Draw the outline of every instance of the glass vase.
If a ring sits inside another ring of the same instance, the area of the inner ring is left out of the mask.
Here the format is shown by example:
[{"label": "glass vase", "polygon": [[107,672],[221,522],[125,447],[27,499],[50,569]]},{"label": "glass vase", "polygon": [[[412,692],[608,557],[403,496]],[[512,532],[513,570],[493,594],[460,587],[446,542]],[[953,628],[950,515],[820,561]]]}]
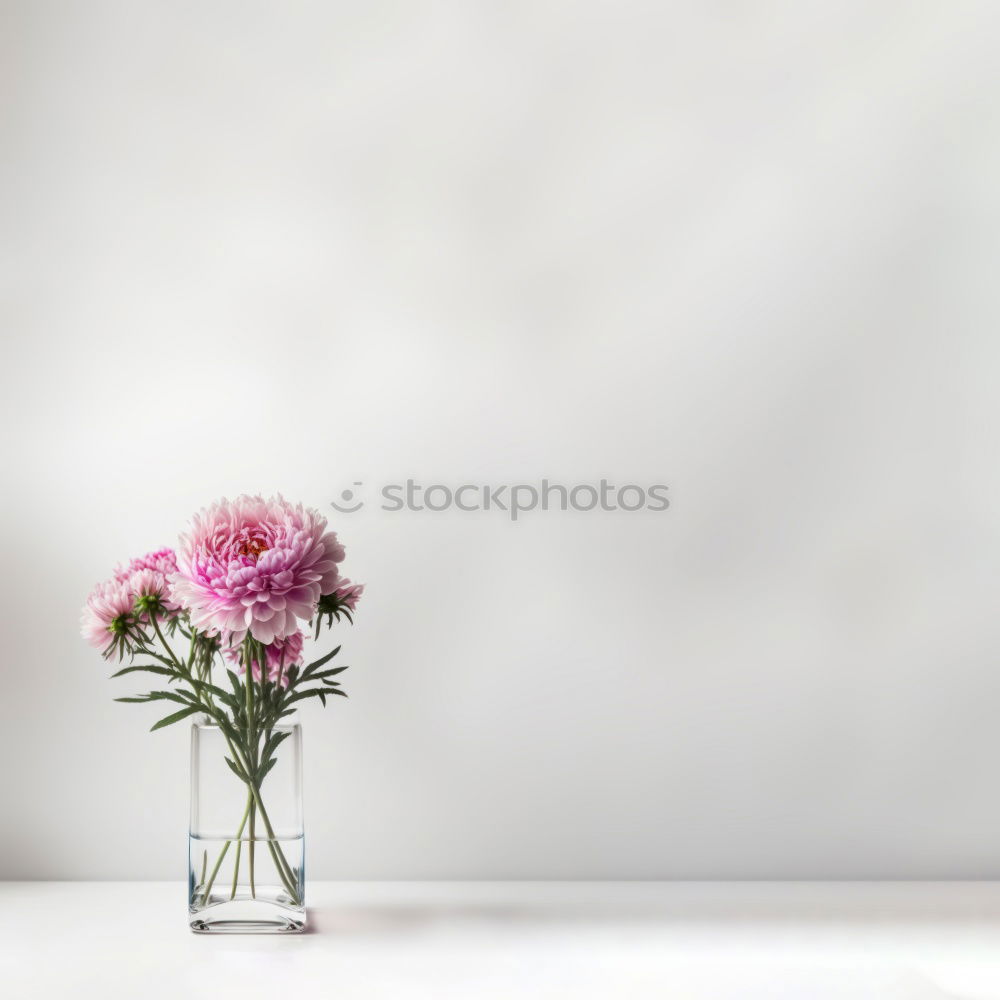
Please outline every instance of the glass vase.
[{"label": "glass vase", "polygon": [[227,761],[235,755],[225,733],[207,718],[192,725],[191,746],[191,807],[189,849],[189,925],[197,933],[283,933],[303,931],[307,922],[304,901],[304,835],[302,817],[301,760],[301,727],[292,715],[261,738],[262,744],[270,735],[281,736],[273,765],[255,788],[243,780]]}]

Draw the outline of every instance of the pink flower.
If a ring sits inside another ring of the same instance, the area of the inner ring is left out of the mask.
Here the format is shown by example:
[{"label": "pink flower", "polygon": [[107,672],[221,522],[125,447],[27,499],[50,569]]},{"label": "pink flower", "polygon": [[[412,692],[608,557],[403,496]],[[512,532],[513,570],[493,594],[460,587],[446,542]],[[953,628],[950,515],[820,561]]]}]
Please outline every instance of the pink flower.
[{"label": "pink flower", "polygon": [[[288,672],[291,667],[303,664],[303,635],[300,630],[283,639],[276,639],[265,647],[265,660],[267,668],[267,679],[271,682],[280,682],[284,688],[289,685]],[[224,658],[235,665],[240,661],[240,647],[229,647],[222,650]],[[259,682],[261,678],[260,663],[256,660],[252,660],[252,674],[255,681]],[[240,663],[240,672],[245,674],[245,667]]]},{"label": "pink flower", "polygon": [[286,502],[281,496],[265,500],[258,496],[242,496],[231,502],[224,499],[194,516],[190,533],[182,537],[177,572],[172,579],[172,598],[188,610],[194,627],[223,639],[224,644],[239,645],[247,632],[266,645],[297,633],[299,619],[310,620],[320,595],[334,590],[340,577],[337,565],[344,557],[344,550],[333,532],[325,532],[327,520],[314,510]]},{"label": "pink flower", "polygon": [[353,616],[358,602],[364,590],[364,585],[354,584],[347,578],[341,578],[333,592],[323,594],[317,606],[316,625],[315,635],[318,639],[321,621],[326,618],[327,627],[331,627],[335,618],[339,622],[342,616],[353,623]]},{"label": "pink flower", "polygon": [[88,598],[81,616],[81,632],[86,641],[103,652],[114,643],[119,642],[125,637],[134,620],[133,614],[134,596],[127,586],[115,581],[109,581],[97,585]]},{"label": "pink flower", "polygon": [[133,559],[126,565],[117,567],[114,574],[115,581],[128,587],[133,595],[133,599],[153,597],[158,598],[164,608],[173,611],[178,610],[179,606],[171,597],[170,579],[177,571],[176,553],[171,548],[164,548],[138,558]]},{"label": "pink flower", "polygon": [[137,570],[149,570],[159,573],[168,579],[177,571],[177,561],[174,549],[164,548],[141,557],[132,559],[127,565],[117,567],[114,575],[117,582],[126,582]]},{"label": "pink flower", "polygon": [[177,606],[170,598],[170,584],[163,574],[153,570],[145,569],[134,572],[123,585],[131,594],[138,618],[144,624],[150,623],[150,615],[172,617],[171,613],[177,610]]},{"label": "pink flower", "polygon": [[348,578],[342,578],[333,594],[340,604],[351,611],[355,611],[357,603],[365,588],[365,585],[352,584]]}]

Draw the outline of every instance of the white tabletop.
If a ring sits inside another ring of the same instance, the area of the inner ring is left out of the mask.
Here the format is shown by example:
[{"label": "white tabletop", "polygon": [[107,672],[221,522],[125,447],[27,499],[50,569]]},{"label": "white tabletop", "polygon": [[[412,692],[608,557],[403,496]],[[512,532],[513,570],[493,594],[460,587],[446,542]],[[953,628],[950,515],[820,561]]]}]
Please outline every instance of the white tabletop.
[{"label": "white tabletop", "polygon": [[505,1000],[516,997],[605,998],[651,997],[684,1000],[762,998],[770,1000],[1000,998],[1000,883],[348,883],[312,882],[308,886],[311,931],[297,936],[194,936],[187,928],[183,885],[170,883],[0,883],[0,995],[13,998],[47,997],[164,998],[219,997],[345,998]]}]

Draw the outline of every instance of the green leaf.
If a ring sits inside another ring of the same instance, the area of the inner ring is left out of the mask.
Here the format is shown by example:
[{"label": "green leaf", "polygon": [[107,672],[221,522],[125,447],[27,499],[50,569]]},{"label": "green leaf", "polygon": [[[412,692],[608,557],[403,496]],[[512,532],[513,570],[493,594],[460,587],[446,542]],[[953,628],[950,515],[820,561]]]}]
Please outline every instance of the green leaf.
[{"label": "green leaf", "polygon": [[213,694],[220,697],[230,697],[229,693],[209,682],[200,680],[196,678],[191,678],[190,683],[197,689],[202,689],[210,691]]},{"label": "green leaf", "polygon": [[313,688],[299,691],[294,694],[286,700],[286,705],[290,705],[310,697],[320,696],[321,689],[317,688]]},{"label": "green leaf", "polygon": [[147,696],[138,696],[134,697],[122,697],[114,699],[116,702],[129,703],[148,703],[151,699]]},{"label": "green leaf", "polygon": [[156,691],[148,693],[148,700],[169,700],[184,705],[192,706],[194,710],[204,710],[204,706],[193,696],[186,692],[164,691]]},{"label": "green leaf", "polygon": [[238,743],[240,739],[239,734],[228,719],[220,713],[216,718],[220,728],[225,734],[229,738],[230,742]]},{"label": "green leaf", "polygon": [[342,647],[338,646],[330,652],[309,664],[300,675],[303,680],[311,676],[317,670],[337,655]]},{"label": "green leaf", "polygon": [[311,679],[316,680],[322,679],[334,676],[350,668],[346,665],[319,672],[311,676]]},{"label": "green leaf", "polygon": [[292,734],[288,731],[272,733],[265,741],[261,754],[262,758],[266,758],[274,754],[278,747],[285,739]]},{"label": "green leaf", "polygon": [[136,651],[141,655],[148,655],[158,660],[165,665],[172,668],[174,665],[172,661],[165,656],[158,653],[147,646],[142,646]]},{"label": "green leaf", "polygon": [[163,728],[183,719],[199,711],[199,707],[188,707],[161,719],[151,727],[151,732]]},{"label": "green leaf", "polygon": [[241,781],[247,781],[246,774],[245,774],[241,767],[228,757],[223,757],[226,763]]},{"label": "green leaf", "polygon": [[145,664],[141,665],[135,665],[123,668],[111,675],[112,679],[130,673],[143,671],[170,677],[176,677],[176,672],[170,669],[152,664]]},{"label": "green leaf", "polygon": [[219,700],[223,702],[235,715],[239,707],[239,705],[234,696],[228,694],[224,696],[219,696]]},{"label": "green leaf", "polygon": [[277,757],[271,757],[267,762],[260,767],[257,774],[257,781],[258,785],[262,782],[265,777],[273,767],[277,761]]},{"label": "green leaf", "polygon": [[318,687],[299,691],[288,698],[285,704],[290,705],[296,702],[312,697],[319,697],[325,706],[326,703],[325,696],[328,694],[335,694],[347,697],[346,693],[338,688],[326,688]]}]

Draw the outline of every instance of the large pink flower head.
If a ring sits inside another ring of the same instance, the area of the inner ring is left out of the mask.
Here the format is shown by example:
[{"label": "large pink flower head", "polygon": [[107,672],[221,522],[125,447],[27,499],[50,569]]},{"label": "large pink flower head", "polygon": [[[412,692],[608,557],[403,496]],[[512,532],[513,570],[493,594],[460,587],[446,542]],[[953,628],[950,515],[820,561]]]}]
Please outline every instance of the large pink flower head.
[{"label": "large pink flower head", "polygon": [[223,500],[193,516],[191,532],[181,538],[177,572],[172,581],[172,598],[189,610],[193,626],[209,634],[221,636],[226,643],[239,644],[248,632],[258,641],[268,644],[298,632],[298,619],[309,620],[321,595],[335,590],[339,576],[337,564],[344,559],[344,550],[333,532],[325,531],[327,520],[314,510],[289,503],[279,496],[265,500],[258,496],[242,496],[233,501]]},{"label": "large pink flower head", "polygon": [[[297,630],[285,639],[276,639],[270,644],[264,647],[268,681],[278,683],[287,688],[289,684],[288,672],[294,666],[301,666],[304,660],[303,653],[304,637],[301,631]],[[240,647],[227,647],[222,649],[223,657],[232,664],[239,664],[240,673],[245,673],[245,668],[240,662]],[[255,658],[252,662],[252,673],[254,681],[261,682],[261,671],[259,663]]]}]

